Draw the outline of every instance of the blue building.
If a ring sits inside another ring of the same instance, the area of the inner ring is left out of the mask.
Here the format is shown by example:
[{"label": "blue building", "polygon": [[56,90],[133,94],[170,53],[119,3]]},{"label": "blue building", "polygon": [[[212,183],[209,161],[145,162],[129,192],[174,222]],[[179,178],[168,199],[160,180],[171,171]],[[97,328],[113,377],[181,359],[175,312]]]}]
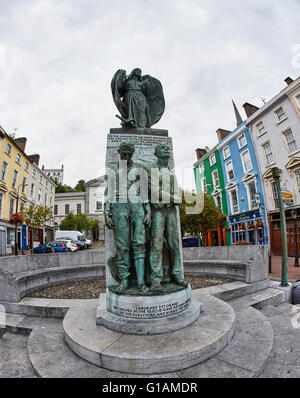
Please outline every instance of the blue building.
[{"label": "blue building", "polygon": [[220,152],[220,156],[223,172],[228,208],[228,219],[231,230],[231,243],[245,241],[251,244],[257,244],[261,243],[263,238],[264,243],[268,243],[268,231],[262,184],[255,152],[250,133],[246,125],[241,119],[235,107],[238,127],[231,132],[220,129],[222,136],[217,131],[219,138],[219,142],[217,147]]}]

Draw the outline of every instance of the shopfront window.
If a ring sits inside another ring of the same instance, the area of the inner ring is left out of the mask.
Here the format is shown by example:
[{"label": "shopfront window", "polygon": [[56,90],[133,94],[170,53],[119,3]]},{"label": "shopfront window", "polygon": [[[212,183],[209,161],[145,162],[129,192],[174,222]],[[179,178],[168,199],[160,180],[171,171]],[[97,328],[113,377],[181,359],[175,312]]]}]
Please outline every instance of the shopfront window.
[{"label": "shopfront window", "polygon": [[15,241],[15,230],[13,228],[9,228],[8,226],[7,231],[7,244],[10,245],[12,241]]}]

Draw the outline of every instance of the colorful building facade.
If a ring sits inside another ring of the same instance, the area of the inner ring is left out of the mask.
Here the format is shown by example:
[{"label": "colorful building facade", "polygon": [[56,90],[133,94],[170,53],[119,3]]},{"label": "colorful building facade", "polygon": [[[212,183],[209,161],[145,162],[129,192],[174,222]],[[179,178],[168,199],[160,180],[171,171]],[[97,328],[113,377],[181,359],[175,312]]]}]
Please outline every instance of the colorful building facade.
[{"label": "colorful building facade", "polygon": [[[198,161],[194,165],[194,174],[197,193],[206,192],[214,199],[216,205],[226,217],[228,213],[223,173],[219,150],[216,147],[209,151],[198,149],[197,152]],[[216,229],[208,232],[205,237],[205,244],[209,246],[219,246],[230,245],[230,235],[228,232],[228,225],[225,217],[219,221],[220,222]]]},{"label": "colorful building facade", "polygon": [[244,122],[219,142],[217,146],[220,156],[224,179],[228,210],[228,220],[230,229],[232,244],[237,244],[246,243],[251,244],[268,243],[269,237],[262,183],[258,164],[250,132]]},{"label": "colorful building facade", "polygon": [[0,126],[0,213],[0,254],[8,254],[12,252],[12,248],[15,243],[15,239],[17,238],[18,247],[22,247],[24,228],[18,225],[16,238],[15,227],[8,222],[12,214],[19,212],[22,206],[26,205],[28,198],[28,183],[31,170],[31,162],[28,156],[22,151],[22,145],[17,145],[18,141],[13,139],[5,133],[5,132]]}]

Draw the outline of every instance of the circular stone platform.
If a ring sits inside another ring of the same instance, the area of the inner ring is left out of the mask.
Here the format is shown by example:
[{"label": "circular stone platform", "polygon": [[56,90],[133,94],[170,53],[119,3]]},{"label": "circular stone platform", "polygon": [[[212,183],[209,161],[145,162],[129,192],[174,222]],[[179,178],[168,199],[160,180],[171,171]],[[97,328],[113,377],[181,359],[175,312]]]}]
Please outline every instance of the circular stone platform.
[{"label": "circular stone platform", "polygon": [[103,326],[97,326],[95,321],[96,307],[94,303],[88,303],[77,308],[72,306],[63,320],[65,339],[70,348],[83,359],[105,369],[125,373],[147,375],[165,373],[185,369],[198,364],[212,357],[225,348],[235,333],[235,313],[230,305],[210,295],[206,295],[200,300],[204,303],[205,311],[194,323],[178,331],[155,335],[131,335],[113,331]]}]

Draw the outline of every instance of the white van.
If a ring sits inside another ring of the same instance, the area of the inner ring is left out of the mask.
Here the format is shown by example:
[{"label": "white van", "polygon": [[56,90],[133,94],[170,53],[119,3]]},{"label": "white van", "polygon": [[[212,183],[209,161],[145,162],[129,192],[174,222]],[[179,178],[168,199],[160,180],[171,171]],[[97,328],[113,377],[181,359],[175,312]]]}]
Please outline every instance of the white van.
[{"label": "white van", "polygon": [[81,241],[86,244],[86,247],[91,247],[92,245],[92,241],[86,238],[85,237],[81,232],[77,231],[65,231],[57,230],[55,233],[55,239],[64,238],[68,238],[75,241]]}]

